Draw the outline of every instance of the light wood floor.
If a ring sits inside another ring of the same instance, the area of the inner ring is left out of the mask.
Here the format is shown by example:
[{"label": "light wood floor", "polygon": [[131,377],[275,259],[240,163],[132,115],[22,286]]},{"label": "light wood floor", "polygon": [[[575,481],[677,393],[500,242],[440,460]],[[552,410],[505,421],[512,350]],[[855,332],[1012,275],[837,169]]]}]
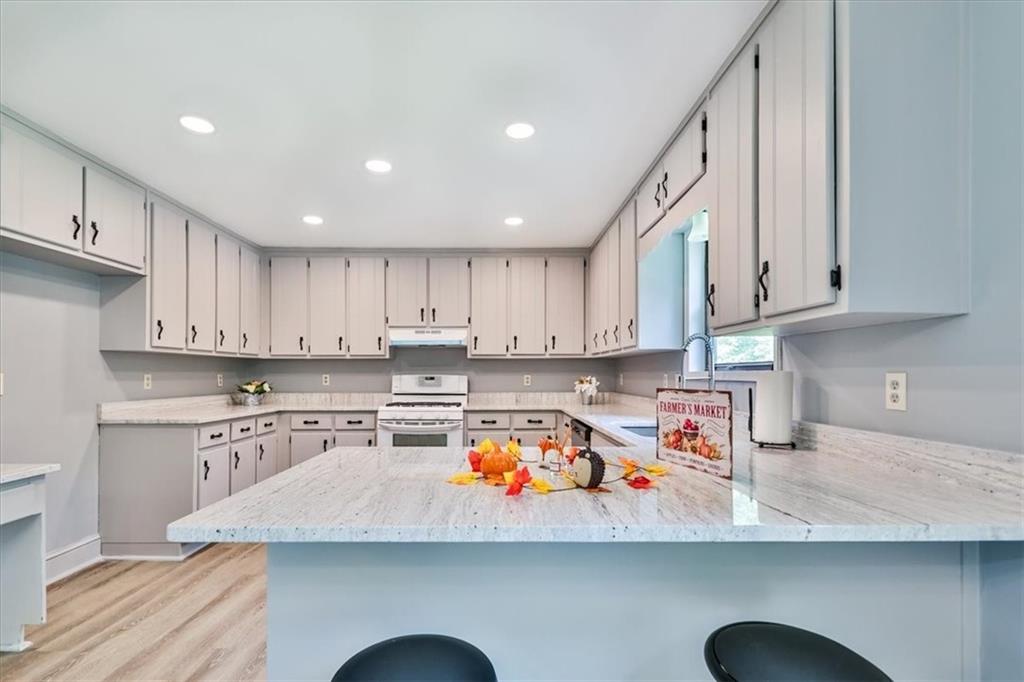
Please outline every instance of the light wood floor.
[{"label": "light wood floor", "polygon": [[0,680],[252,680],[265,678],[266,630],[265,626],[266,560],[264,545],[223,544],[210,546],[183,562],[103,562],[48,587],[48,623],[28,629],[27,637],[35,646],[26,652],[0,655]]}]

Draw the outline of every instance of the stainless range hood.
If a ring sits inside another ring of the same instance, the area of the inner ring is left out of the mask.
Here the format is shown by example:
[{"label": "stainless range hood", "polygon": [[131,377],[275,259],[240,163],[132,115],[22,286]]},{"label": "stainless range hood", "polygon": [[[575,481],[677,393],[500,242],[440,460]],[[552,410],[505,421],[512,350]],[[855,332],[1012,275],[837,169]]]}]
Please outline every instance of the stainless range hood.
[{"label": "stainless range hood", "polygon": [[389,328],[389,345],[395,347],[465,347],[467,343],[468,330],[466,328],[446,327],[438,327],[425,328]]}]

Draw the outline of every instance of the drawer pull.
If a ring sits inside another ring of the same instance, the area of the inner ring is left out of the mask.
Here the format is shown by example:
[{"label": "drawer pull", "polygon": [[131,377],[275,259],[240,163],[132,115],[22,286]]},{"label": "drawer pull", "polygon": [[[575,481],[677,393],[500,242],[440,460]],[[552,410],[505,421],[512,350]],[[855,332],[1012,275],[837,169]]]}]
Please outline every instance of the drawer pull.
[{"label": "drawer pull", "polygon": [[306,425],[317,425],[319,424],[319,420],[303,420],[303,424]]},{"label": "drawer pull", "polygon": [[208,437],[212,440],[215,440],[221,438],[223,438],[224,434],[223,432],[217,432],[219,433],[212,434]]},{"label": "drawer pull", "polygon": [[263,424],[264,428],[271,428],[274,424],[274,422],[270,421],[272,422],[266,422]]},{"label": "drawer pull", "polygon": [[250,431],[251,431],[251,427],[246,426],[248,427],[243,427],[239,429],[240,433],[246,433]]},{"label": "drawer pull", "polygon": [[359,425],[363,424],[363,420],[362,419],[354,420],[350,419],[345,422],[349,425]]},{"label": "drawer pull", "polygon": [[529,418],[526,420],[528,424],[542,424],[544,420],[540,419],[535,419]]},{"label": "drawer pull", "polygon": [[497,420],[495,419],[482,419],[480,423],[490,425],[495,425],[497,424]]}]

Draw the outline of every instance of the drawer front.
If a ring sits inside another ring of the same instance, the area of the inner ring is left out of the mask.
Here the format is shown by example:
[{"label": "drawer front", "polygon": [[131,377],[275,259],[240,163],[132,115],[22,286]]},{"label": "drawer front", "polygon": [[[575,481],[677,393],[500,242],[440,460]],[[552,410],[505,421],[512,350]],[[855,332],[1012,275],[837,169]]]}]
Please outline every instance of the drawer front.
[{"label": "drawer front", "polygon": [[512,420],[513,428],[517,430],[548,430],[556,428],[557,421],[556,417],[556,413],[512,413]]},{"label": "drawer front", "polygon": [[540,429],[536,430],[520,429],[516,429],[513,434],[513,439],[521,446],[528,447],[537,446],[540,440],[544,438],[555,439],[556,432],[553,428],[545,430]]},{"label": "drawer front", "polygon": [[256,423],[254,419],[250,419],[240,421],[232,422],[230,426],[230,436],[232,441],[248,438],[254,436],[256,431]]},{"label": "drawer front", "polygon": [[374,430],[376,427],[376,414],[372,412],[364,413],[350,413],[336,414],[334,417],[334,427],[338,430]]},{"label": "drawer front", "polygon": [[472,413],[466,413],[466,422],[468,430],[490,430],[507,429],[511,428],[511,421],[508,413],[498,412],[486,412]]},{"label": "drawer front", "polygon": [[471,447],[479,445],[485,440],[489,439],[504,448],[510,439],[510,434],[507,430],[503,431],[485,430],[467,431],[466,444]]},{"label": "drawer front", "polygon": [[376,432],[372,431],[359,431],[347,430],[343,432],[336,433],[334,444],[340,447],[372,447],[376,445]]},{"label": "drawer front", "polygon": [[257,435],[272,432],[276,430],[277,422],[277,415],[267,415],[256,418],[256,431]]},{"label": "drawer front", "polygon": [[199,428],[199,448],[205,448],[223,444],[229,442],[230,432],[230,425],[226,423],[212,425]]},{"label": "drawer front", "polygon": [[305,414],[296,414],[291,416],[291,426],[292,430],[328,430],[332,429],[333,421],[333,416],[329,414],[317,413],[307,413]]}]

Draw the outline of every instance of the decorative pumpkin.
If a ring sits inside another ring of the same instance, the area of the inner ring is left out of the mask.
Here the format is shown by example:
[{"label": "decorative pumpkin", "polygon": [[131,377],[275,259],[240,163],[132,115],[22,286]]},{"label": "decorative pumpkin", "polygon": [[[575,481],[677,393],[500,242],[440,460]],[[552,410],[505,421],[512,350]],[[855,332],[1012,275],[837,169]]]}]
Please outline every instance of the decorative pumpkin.
[{"label": "decorative pumpkin", "polygon": [[482,456],[480,463],[480,471],[486,478],[504,480],[504,472],[516,471],[517,463],[517,459],[510,453],[496,447]]},{"label": "decorative pumpkin", "polygon": [[572,463],[571,478],[580,488],[591,489],[600,486],[604,478],[605,472],[605,464],[602,456],[587,447],[579,451]]}]

